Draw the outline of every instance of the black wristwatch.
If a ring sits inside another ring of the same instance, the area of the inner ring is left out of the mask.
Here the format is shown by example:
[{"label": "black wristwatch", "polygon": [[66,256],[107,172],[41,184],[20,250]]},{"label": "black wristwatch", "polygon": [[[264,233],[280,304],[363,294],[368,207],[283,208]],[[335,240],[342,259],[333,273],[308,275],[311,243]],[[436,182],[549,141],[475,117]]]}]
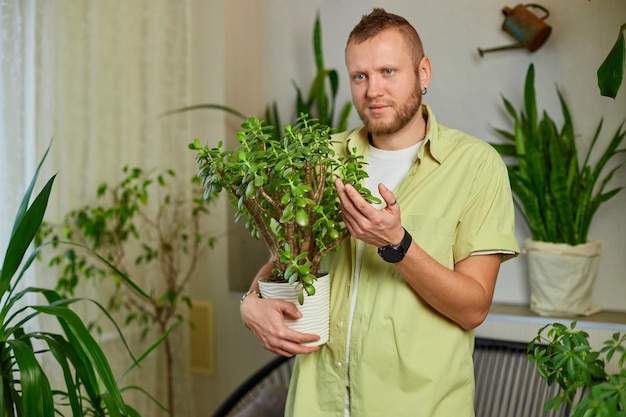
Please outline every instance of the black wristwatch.
[{"label": "black wristwatch", "polygon": [[401,242],[397,245],[390,244],[382,247],[378,249],[378,253],[383,260],[390,263],[395,263],[399,262],[403,259],[407,252],[412,242],[412,238],[410,234],[403,228],[405,232],[404,236]]}]

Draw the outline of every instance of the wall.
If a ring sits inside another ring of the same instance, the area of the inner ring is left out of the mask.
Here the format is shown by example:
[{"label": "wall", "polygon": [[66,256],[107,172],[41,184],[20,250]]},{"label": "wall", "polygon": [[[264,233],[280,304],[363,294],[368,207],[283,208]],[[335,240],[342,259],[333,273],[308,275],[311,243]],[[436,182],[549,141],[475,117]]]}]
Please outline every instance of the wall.
[{"label": "wall", "polygon": [[[497,1],[461,2],[452,0],[386,1],[313,0],[309,1],[269,0],[252,2],[239,0],[205,2],[197,0],[194,30],[198,51],[195,59],[197,94],[195,102],[210,101],[227,103],[246,113],[260,115],[264,103],[277,99],[284,120],[292,116],[294,93],[292,80],[302,87],[308,86],[314,74],[311,37],[315,14],[319,10],[321,15],[326,66],[340,70],[341,104],[350,97],[343,59],[343,51],[348,33],[361,16],[377,6],[405,16],[417,27],[433,64],[434,76],[425,100],[435,110],[439,121],[490,141],[497,139],[492,127],[508,127],[500,97],[504,95],[517,105],[521,103],[524,78],[529,63],[534,62],[539,103],[558,119],[559,109],[554,86],[561,88],[570,107],[581,142],[588,142],[600,118],[604,117],[604,140],[608,140],[626,114],[626,88],[622,89],[616,100],[600,97],[596,86],[595,71],[615,40],[618,28],[626,19],[626,0],[547,0],[540,3],[552,12],[548,22],[553,28],[553,34],[544,46],[535,53],[517,50],[478,56],[477,48],[503,45],[513,42],[501,29],[503,7],[516,5]],[[192,293],[197,297],[210,299],[215,305],[216,370],[213,376],[195,375],[196,415],[208,415],[237,384],[269,357],[241,324],[238,311],[238,295],[229,293],[226,283],[228,250],[219,244],[207,260],[206,275],[193,282]],[[626,224],[623,220],[626,209],[626,192],[622,192],[599,211],[589,234],[605,242],[595,299],[607,309],[626,310]],[[527,305],[529,297],[524,255],[503,265],[496,290],[495,301]],[[235,129],[232,120],[219,115],[196,116],[201,139],[218,141]],[[227,213],[227,204],[223,201],[213,214],[212,226],[226,234],[231,217]],[[612,186],[626,186],[626,173],[623,169],[612,181]],[[525,226],[519,221],[516,232],[521,244],[528,234]],[[353,116],[352,126],[359,122]],[[225,125],[224,131],[215,127]]]}]

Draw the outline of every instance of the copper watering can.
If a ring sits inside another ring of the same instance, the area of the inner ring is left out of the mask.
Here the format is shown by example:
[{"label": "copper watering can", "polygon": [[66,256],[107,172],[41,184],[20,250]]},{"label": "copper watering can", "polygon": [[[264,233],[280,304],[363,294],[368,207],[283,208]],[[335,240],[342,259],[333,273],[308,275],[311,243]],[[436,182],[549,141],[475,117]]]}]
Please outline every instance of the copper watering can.
[{"label": "copper watering can", "polygon": [[[511,49],[525,48],[532,52],[539,48],[547,39],[551,32],[552,28],[545,23],[545,19],[549,17],[549,11],[541,5],[532,4],[519,4],[512,9],[506,6],[501,10],[506,17],[502,27],[503,30],[511,35],[516,39],[518,43],[509,45],[486,49],[477,48],[481,57],[486,53]],[[529,10],[531,7],[542,11],[543,15],[539,16]]]}]

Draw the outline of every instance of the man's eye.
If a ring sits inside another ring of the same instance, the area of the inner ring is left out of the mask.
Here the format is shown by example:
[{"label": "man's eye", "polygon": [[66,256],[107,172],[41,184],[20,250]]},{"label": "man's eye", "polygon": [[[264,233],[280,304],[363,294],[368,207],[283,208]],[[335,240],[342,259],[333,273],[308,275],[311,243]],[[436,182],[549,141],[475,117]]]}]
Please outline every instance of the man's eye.
[{"label": "man's eye", "polygon": [[385,69],[384,72],[386,75],[391,75],[393,72],[393,70],[391,69]]},{"label": "man's eye", "polygon": [[362,80],[366,77],[362,74],[357,74],[359,75],[355,75],[354,78],[356,80]]}]

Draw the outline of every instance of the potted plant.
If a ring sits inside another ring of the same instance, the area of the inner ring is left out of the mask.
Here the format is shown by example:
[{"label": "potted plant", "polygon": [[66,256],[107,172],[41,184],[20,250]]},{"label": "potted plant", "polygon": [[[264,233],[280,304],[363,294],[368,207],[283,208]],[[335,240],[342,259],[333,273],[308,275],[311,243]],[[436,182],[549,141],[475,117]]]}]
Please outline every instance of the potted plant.
[{"label": "potted plant", "polygon": [[324,256],[332,251],[350,235],[342,220],[337,192],[332,180],[338,177],[351,184],[369,201],[378,200],[360,184],[366,176],[361,156],[350,153],[344,156],[334,152],[331,128],[302,113],[294,126],[287,125],[279,140],[272,136],[273,127],[256,118],[248,118],[237,136],[239,146],[233,151],[223,150],[221,141],[217,147],[202,146],[197,138],[189,147],[196,152],[200,176],[205,186],[205,199],[225,189],[236,208],[236,219],[247,218],[246,226],[253,237],[264,239],[275,265],[272,276],[264,281],[289,283],[296,292],[295,297],[302,309],[316,293],[316,283],[329,281],[321,278],[320,264]]},{"label": "potted plant", "polygon": [[[545,410],[558,410],[565,404],[571,411],[573,417],[595,416],[600,417],[626,416],[626,334],[614,333],[612,337],[604,342],[600,350],[594,350],[590,345],[588,333],[582,330],[575,330],[575,320],[569,327],[560,323],[549,324],[539,329],[537,336],[528,345],[528,359],[536,364],[539,374],[550,385],[557,383],[561,389],[560,393],[546,402]],[[615,364],[615,371],[608,370],[610,364]]]},{"label": "potted plant", "polygon": [[[62,415],[66,412],[73,416],[139,416],[138,412],[124,402],[121,388],[112,372],[106,356],[81,319],[69,306],[82,299],[66,299],[51,289],[32,287],[22,287],[20,283],[38,254],[49,242],[36,246],[27,257],[27,250],[31,245],[44,217],[55,176],[50,178],[31,203],[31,197],[41,166],[47,154],[47,150],[23,198],[17,213],[0,272],[0,415],[33,417]],[[55,360],[64,382],[64,387],[53,386],[44,365],[44,361],[47,356]],[[60,326],[60,334],[47,329],[32,329],[34,319],[46,316],[55,318]],[[115,326],[122,340],[126,343],[118,326],[105,309],[96,303]],[[42,296],[46,302],[38,304],[28,304],[28,298]],[[133,284],[124,274],[120,273],[119,277]],[[135,366],[138,363],[128,349]],[[154,349],[154,344],[145,354]]]},{"label": "potted plant", "polygon": [[625,149],[618,149],[626,134],[623,122],[606,146],[595,164],[591,162],[591,153],[598,142],[602,126],[601,120],[581,165],[578,158],[579,152],[571,116],[567,105],[561,93],[557,90],[564,121],[560,129],[544,110],[542,118],[538,115],[534,85],[534,67],[532,63],[527,70],[524,94],[525,100],[524,109],[518,113],[507,99],[503,98],[505,108],[513,120],[513,131],[495,130],[510,143],[492,145],[506,158],[511,158],[507,165],[515,203],[530,230],[531,238],[526,240],[525,247],[528,254],[531,294],[530,309],[541,315],[580,315],[592,313],[595,308],[592,304],[592,291],[599,264],[601,241],[587,240],[590,224],[599,207],[618,193],[622,187],[606,189],[612,177],[623,163],[608,169],[607,163]]}]

